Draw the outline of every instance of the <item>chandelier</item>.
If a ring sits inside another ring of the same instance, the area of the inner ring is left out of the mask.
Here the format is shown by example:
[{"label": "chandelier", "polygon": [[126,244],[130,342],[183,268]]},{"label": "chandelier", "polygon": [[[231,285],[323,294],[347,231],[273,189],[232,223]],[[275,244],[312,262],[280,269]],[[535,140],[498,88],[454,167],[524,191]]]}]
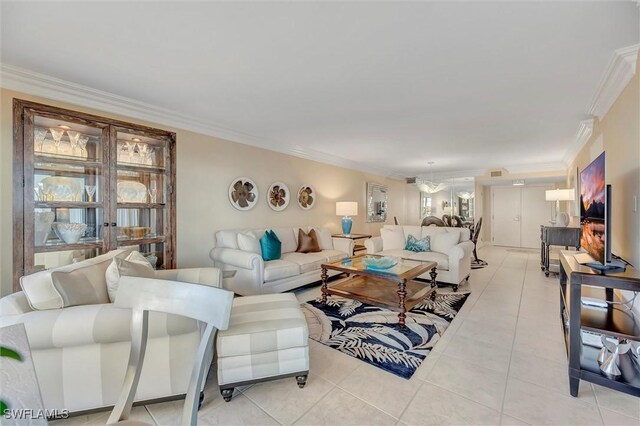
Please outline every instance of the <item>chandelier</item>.
[{"label": "chandelier", "polygon": [[474,195],[476,195],[472,192],[465,191],[461,191],[457,193],[457,196],[460,198],[468,200],[469,199],[474,198]]},{"label": "chandelier", "polygon": [[430,174],[431,178],[430,180],[416,179],[415,184],[421,191],[431,194],[439,192],[446,189],[447,185],[443,183],[435,183],[433,177],[433,169],[432,167],[434,163],[433,161],[428,162],[430,170]]}]

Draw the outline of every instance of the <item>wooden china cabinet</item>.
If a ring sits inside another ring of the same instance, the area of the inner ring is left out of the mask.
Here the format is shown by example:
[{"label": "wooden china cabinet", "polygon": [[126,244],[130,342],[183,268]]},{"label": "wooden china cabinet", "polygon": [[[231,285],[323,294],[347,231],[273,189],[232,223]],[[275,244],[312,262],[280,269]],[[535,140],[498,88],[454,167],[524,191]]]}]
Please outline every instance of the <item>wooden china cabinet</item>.
[{"label": "wooden china cabinet", "polygon": [[19,277],[25,275],[90,258],[120,247],[136,247],[158,269],[175,268],[176,225],[175,160],[175,133],[31,102],[14,99],[14,191],[13,196],[14,236],[13,289],[19,291]]}]

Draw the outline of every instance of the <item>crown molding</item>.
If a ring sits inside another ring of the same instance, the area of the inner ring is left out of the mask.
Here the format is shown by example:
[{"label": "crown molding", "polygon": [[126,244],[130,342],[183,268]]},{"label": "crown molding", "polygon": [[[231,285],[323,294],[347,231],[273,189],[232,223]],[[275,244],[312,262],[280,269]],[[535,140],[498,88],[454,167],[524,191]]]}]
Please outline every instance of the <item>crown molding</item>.
[{"label": "crown molding", "polygon": [[584,146],[588,141],[592,135],[595,119],[591,117],[590,119],[582,120],[579,125],[578,129],[576,133],[575,140],[568,148],[563,158],[562,162],[568,167]]},{"label": "crown molding", "polygon": [[636,65],[640,48],[640,43],[632,46],[619,49],[615,51],[603,76],[599,83],[592,100],[587,109],[587,114],[597,117],[602,118],[609,110],[626,86],[636,73]]},{"label": "crown molding", "polygon": [[283,147],[276,141],[237,131],[174,111],[136,100],[53,77],[21,68],[5,64],[0,64],[0,87],[40,97],[106,112],[178,129],[185,130],[260,148],[336,166],[395,179],[404,179],[405,175],[385,168],[367,166],[353,160],[342,158],[311,149],[300,147]]}]

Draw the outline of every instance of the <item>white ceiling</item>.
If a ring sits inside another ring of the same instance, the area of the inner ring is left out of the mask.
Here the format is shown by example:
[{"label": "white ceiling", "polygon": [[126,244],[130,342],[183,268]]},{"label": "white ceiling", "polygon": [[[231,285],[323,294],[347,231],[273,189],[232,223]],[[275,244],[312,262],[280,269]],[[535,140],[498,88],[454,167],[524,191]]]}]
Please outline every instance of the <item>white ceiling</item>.
[{"label": "white ceiling", "polygon": [[2,63],[37,72],[193,116],[197,120],[245,135],[255,144],[285,152],[316,153],[319,158],[340,157],[358,162],[362,167],[404,176],[425,175],[428,161],[435,161],[434,171],[442,172],[561,162],[615,49],[639,43],[639,12],[635,2],[455,2],[297,3],[77,2],[15,3],[2,1]]}]

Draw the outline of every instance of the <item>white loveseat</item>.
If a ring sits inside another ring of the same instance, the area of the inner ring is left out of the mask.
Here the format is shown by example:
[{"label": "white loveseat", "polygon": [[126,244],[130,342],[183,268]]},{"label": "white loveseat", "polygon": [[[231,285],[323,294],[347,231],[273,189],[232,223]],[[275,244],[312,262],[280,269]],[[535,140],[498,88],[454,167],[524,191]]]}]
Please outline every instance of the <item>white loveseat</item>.
[{"label": "white loveseat", "polygon": [[[261,255],[259,240],[267,229],[253,230],[224,230],[216,232],[216,246],[210,251],[210,258],[214,261],[214,265],[223,271],[223,288],[244,296],[262,294],[279,293],[321,280],[321,264],[349,256],[353,253],[354,240],[342,238],[332,238],[329,228],[311,227],[287,227],[285,228],[267,228],[273,230],[282,244],[282,258],[277,260],[264,261]],[[296,253],[299,228],[306,232],[315,229],[321,251],[316,253]],[[329,271],[329,277],[340,273],[337,271]]]},{"label": "white loveseat", "polygon": [[[20,323],[25,325],[45,409],[66,409],[73,412],[95,409],[114,405],[121,391],[129,357],[131,309],[115,308],[112,303],[83,305],[60,308],[62,301],[52,282],[51,273],[55,270],[69,272],[104,260],[124,251],[116,250],[98,257],[66,266],[32,274],[21,278],[21,285],[29,291],[29,301],[24,291],[17,292],[0,299],[0,327]],[[194,359],[200,340],[201,331],[198,322],[187,318],[151,311],[149,319],[149,335],[144,363],[135,401],[143,401],[182,395],[186,392]],[[216,268],[194,268],[189,269],[158,271],[157,278],[219,286],[222,272]],[[34,302],[40,309],[35,309],[29,304]]]},{"label": "white loveseat", "polygon": [[[437,262],[437,283],[445,283],[453,285],[453,290],[457,291],[459,284],[469,277],[471,268],[471,257],[474,245],[470,240],[470,232],[469,228],[421,226],[385,225],[381,230],[381,236],[366,240],[364,244],[368,254],[378,254],[409,259],[433,261]],[[404,249],[408,235],[413,235],[417,240],[430,235],[432,251],[422,252],[415,252]],[[427,273],[418,278],[431,279]],[[437,236],[443,234],[444,238]]]}]

